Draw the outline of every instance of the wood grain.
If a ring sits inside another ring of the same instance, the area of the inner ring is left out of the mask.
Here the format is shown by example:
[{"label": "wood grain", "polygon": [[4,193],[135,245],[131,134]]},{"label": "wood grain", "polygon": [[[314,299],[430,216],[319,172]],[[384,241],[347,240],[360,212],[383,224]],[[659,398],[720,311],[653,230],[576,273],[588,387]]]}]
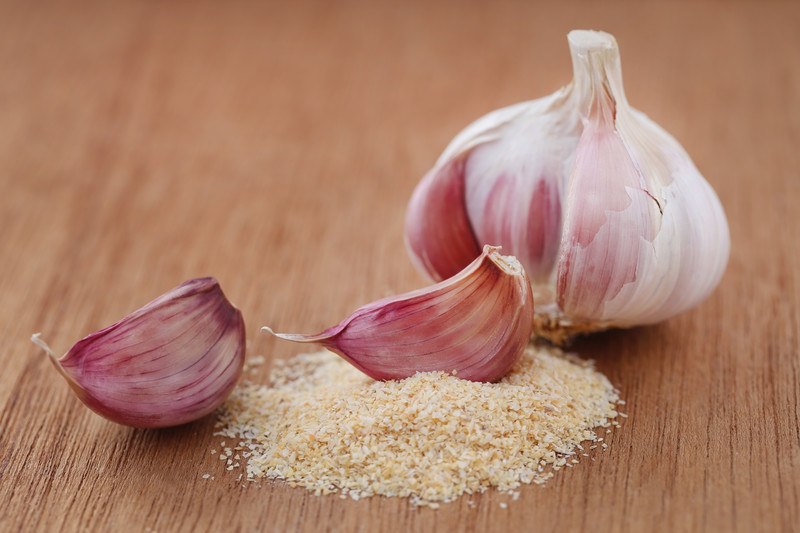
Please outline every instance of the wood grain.
[{"label": "wood grain", "polygon": [[[800,209],[800,4],[793,2],[553,2],[320,2],[177,2],[7,2],[0,5],[0,490],[0,530],[231,531],[487,531],[795,531],[800,521]],[[402,239],[402,215],[412,188],[452,136],[472,119],[493,108],[550,93],[571,77],[565,33],[576,27],[603,28],[620,41],[629,100],[678,137],[720,195],[730,219],[733,243],[730,265],[720,288],[701,307],[658,326],[598,335],[578,342],[574,349],[598,362],[627,399],[630,418],[608,439],[610,450],[558,475],[543,487],[525,487],[520,500],[501,510],[497,494],[485,493],[471,509],[464,498],[437,511],[412,509],[404,500],[378,498],[357,502],[321,497],[279,483],[242,487],[211,454],[213,419],[168,431],[133,430],[109,423],[84,409],[28,337],[38,330],[60,351],[187,278],[213,273],[247,318],[249,353],[282,359],[302,350],[258,334],[260,324],[310,332],[331,324],[362,303],[423,284],[406,257]]]}]

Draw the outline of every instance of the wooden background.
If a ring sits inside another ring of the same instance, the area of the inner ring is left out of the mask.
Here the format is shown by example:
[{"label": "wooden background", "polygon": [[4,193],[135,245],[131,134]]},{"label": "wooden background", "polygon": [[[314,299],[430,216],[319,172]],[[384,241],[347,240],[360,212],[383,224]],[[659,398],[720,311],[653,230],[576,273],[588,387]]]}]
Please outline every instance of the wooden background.
[{"label": "wooden background", "polygon": [[[30,2],[0,4],[0,503],[0,530],[250,531],[254,530],[399,531],[459,530],[624,531],[796,531],[800,520],[800,318],[800,3],[774,2],[583,3],[371,2]],[[619,38],[629,100],[678,137],[720,195],[730,220],[733,247],[729,268],[719,289],[701,307],[658,326],[597,335],[574,346],[585,357],[595,358],[628,402],[629,419],[609,438],[610,448],[540,487],[528,487],[504,510],[493,492],[477,498],[473,509],[462,499],[437,511],[412,509],[404,500],[378,498],[357,502],[313,495],[278,483],[242,488],[211,454],[213,419],[168,431],[138,431],[109,423],[83,408],[28,336],[39,330],[59,352],[187,278],[213,273],[247,318],[249,354],[283,359],[303,349],[257,333],[260,325],[311,332],[336,322],[361,303],[424,284],[405,255],[402,239],[403,209],[416,182],[459,128],[490,109],[552,92],[571,78],[565,33],[580,26],[608,30]]]}]

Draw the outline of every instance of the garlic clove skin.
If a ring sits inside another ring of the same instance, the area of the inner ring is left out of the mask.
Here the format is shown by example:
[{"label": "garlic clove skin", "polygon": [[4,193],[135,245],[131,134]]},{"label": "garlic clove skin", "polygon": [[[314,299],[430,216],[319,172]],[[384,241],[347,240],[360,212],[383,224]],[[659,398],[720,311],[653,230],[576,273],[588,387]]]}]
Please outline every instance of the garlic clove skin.
[{"label": "garlic clove skin", "polygon": [[[452,141],[431,172],[455,187],[463,183],[463,203],[453,195],[445,205],[429,197],[422,183],[418,186],[407,214],[406,229],[422,226],[408,250],[418,268],[434,279],[441,279],[442,271],[437,263],[418,260],[423,251],[428,258],[460,246],[461,230],[442,238],[443,231],[430,228],[435,224],[447,225],[446,216],[430,217],[420,206],[431,204],[455,217],[466,217],[471,232],[463,242],[496,243],[520,260],[532,281],[536,302],[536,332],[558,342],[578,333],[658,322],[687,310],[706,298],[719,282],[727,264],[730,245],[727,221],[718,198],[677,141],[643,114],[629,106],[623,87],[619,51],[613,36],[603,32],[576,30],[568,35],[574,73],[573,82],[552,95],[494,111],[469,126]],[[466,265],[468,260],[451,255],[450,270]],[[462,173],[443,171],[451,167]]]},{"label": "garlic clove skin", "polygon": [[[464,267],[475,255],[465,254],[459,261],[453,253],[447,268],[422,258],[440,255],[444,250],[462,246],[463,241],[475,241],[475,249],[482,243],[492,242],[506,250],[516,250],[515,255],[523,264],[534,285],[548,282],[557,257],[560,237],[563,177],[571,160],[580,135],[580,118],[577,112],[564,113],[572,93],[565,88],[550,96],[496,110],[480,118],[456,136],[431,170],[414,190],[406,214],[406,238],[409,254],[418,270],[437,281]],[[427,191],[433,178],[447,183],[446,187],[456,191],[444,200]],[[501,169],[497,164],[498,160],[504,162]],[[416,238],[408,238],[413,230]]]},{"label": "garlic clove skin", "polygon": [[524,112],[518,112],[512,121],[489,126],[488,119],[498,121],[499,117],[492,113],[478,121],[495,132],[493,138],[481,137],[487,141],[474,145],[469,154],[465,154],[466,210],[478,242],[493,242],[512,252],[522,263],[535,286],[548,283],[558,255],[565,184],[563,177],[571,165],[581,129],[580,116],[570,105],[573,96],[567,87],[547,97],[513,106],[509,110],[524,105]]},{"label": "garlic clove skin", "polygon": [[628,105],[623,86],[618,48],[613,36],[600,32],[573,31],[569,37],[577,79],[585,93],[583,111],[584,128],[576,150],[576,160],[568,180],[570,191],[567,195],[560,256],[557,268],[558,303],[562,312],[577,323],[614,325],[624,327],[659,322],[687,310],[706,298],[719,282],[727,264],[730,242],[727,220],[718,198],[678,142],[654,122]]},{"label": "garlic clove skin", "polygon": [[425,176],[413,195],[409,205],[405,233],[406,247],[417,269],[432,273],[433,280],[438,281],[454,276],[476,257],[480,254],[480,249],[473,235],[464,205],[463,160],[455,159],[440,168],[435,169]]},{"label": "garlic clove skin", "polygon": [[521,265],[515,258],[500,255],[498,247],[485,246],[482,253],[458,274],[433,286],[377,301],[360,308],[345,320],[317,335],[283,334],[274,332],[269,328],[261,328],[281,339],[306,343],[318,343],[335,352],[364,373],[377,380],[402,379],[420,372],[443,371],[471,381],[493,382],[503,377],[520,358],[530,337],[533,323],[533,301],[530,283]]},{"label": "garlic clove skin", "polygon": [[215,410],[226,399],[241,375],[245,357],[245,327],[241,312],[229,303],[215,278],[199,278],[185,282],[112,325],[81,339],[60,360],[36,333],[31,340],[44,349],[81,401],[98,414],[120,424],[142,428],[157,428],[177,426],[199,419]]},{"label": "garlic clove skin", "polygon": [[637,170],[622,141],[615,133],[611,116],[613,104],[603,98],[596,111],[597,116],[586,124],[579,143],[567,198],[567,215],[563,231],[564,246],[559,261],[558,295],[560,308],[569,316],[579,320],[603,319],[605,302],[618,294],[622,287],[636,281],[638,257],[641,248],[654,238],[656,233],[653,222],[658,213],[655,202],[648,196],[647,185],[640,180]]}]

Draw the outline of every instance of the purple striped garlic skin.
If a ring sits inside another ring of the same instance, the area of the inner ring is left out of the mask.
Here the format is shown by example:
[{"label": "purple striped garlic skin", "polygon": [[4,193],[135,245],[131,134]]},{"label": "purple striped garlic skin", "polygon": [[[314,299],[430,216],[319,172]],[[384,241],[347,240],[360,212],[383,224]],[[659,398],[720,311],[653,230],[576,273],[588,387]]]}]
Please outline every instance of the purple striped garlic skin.
[{"label": "purple striped garlic skin", "polygon": [[[436,282],[454,276],[481,253],[473,233],[466,211],[449,209],[451,205],[463,205],[465,201],[464,166],[464,160],[456,159],[448,162],[444,167],[425,177],[414,193],[414,197],[409,206],[408,218],[425,222],[407,227],[405,234],[406,244],[417,251],[410,256],[418,270],[429,272]],[[443,248],[439,244],[447,244]],[[447,177],[441,178],[444,173]]]},{"label": "purple striped garlic skin", "polygon": [[190,280],[164,294],[116,323],[80,340],[59,360],[35,335],[34,341],[50,353],[51,359],[81,400],[95,412],[114,422],[139,428],[157,428],[181,425],[198,419],[214,411],[229,395],[242,373],[245,353],[245,327],[241,312],[228,301],[215,278],[206,277]]},{"label": "purple striped garlic skin", "polygon": [[284,334],[275,333],[269,328],[262,328],[279,338],[296,342],[320,344],[340,355],[358,369],[376,380],[400,379],[412,376],[418,372],[443,371],[471,381],[493,382],[502,378],[520,358],[529,340],[533,323],[533,301],[530,283],[521,265],[515,258],[500,255],[497,247],[485,246],[481,254],[457,274],[430,287],[379,300],[360,308],[340,323],[316,335]]},{"label": "purple striped garlic skin", "polygon": [[[471,259],[468,251],[491,241],[519,259],[530,277],[537,302],[536,323],[569,334],[659,322],[695,306],[713,291],[726,269],[730,246],[729,228],[720,201],[679,143],[648,117],[629,106],[623,87],[619,51],[613,36],[603,32],[575,30],[568,36],[574,71],[573,81],[553,95],[490,112],[457,135],[415,190],[408,207],[405,226],[407,249],[418,269],[435,280],[466,265]],[[448,195],[432,195],[429,191],[449,191]]]}]

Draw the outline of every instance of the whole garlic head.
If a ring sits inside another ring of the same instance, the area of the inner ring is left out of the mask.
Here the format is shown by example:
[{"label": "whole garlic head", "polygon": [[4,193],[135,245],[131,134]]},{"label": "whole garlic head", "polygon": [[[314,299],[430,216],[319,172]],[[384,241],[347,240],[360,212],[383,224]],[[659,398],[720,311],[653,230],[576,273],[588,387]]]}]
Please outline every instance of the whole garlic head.
[{"label": "whole garlic head", "polygon": [[568,35],[574,70],[573,82],[550,96],[497,110],[477,120],[456,136],[414,191],[406,216],[406,244],[417,267],[436,281],[452,276],[480,254],[483,243],[496,244],[519,259],[529,275],[537,302],[536,332],[557,341],[576,333],[659,322],[690,308],[706,298],[719,282],[728,261],[730,242],[726,218],[718,198],[679,143],[645,115],[629,106],[623,88],[618,47],[612,34],[577,29]]}]

